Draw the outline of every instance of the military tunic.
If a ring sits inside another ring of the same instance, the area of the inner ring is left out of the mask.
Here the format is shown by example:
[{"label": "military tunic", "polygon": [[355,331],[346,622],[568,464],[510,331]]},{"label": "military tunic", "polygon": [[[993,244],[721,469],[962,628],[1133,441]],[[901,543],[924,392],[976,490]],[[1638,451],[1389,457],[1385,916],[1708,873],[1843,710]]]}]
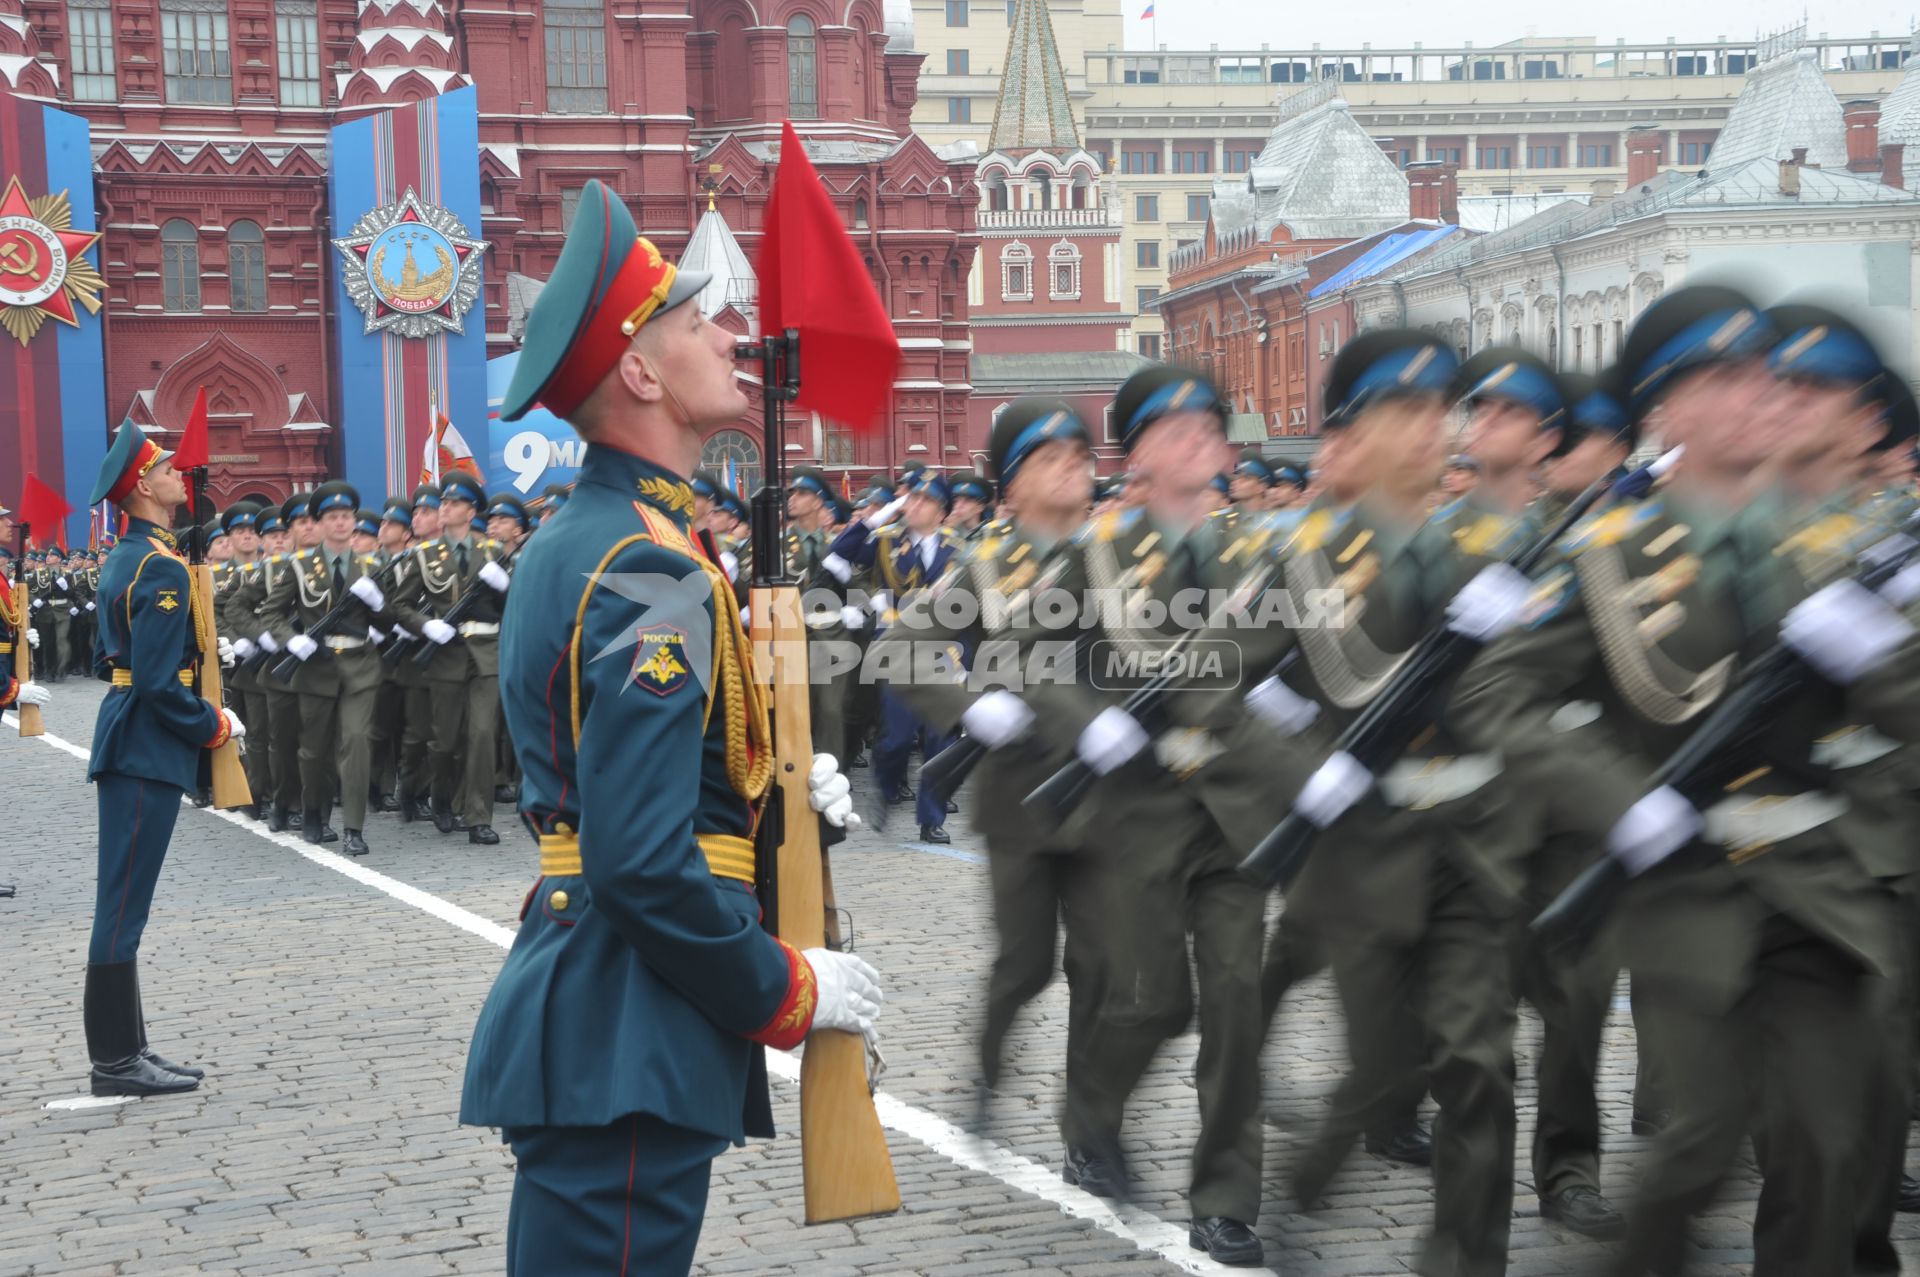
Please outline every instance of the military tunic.
[{"label": "military tunic", "polygon": [[285,652],[266,605],[269,597],[284,590],[294,570],[291,554],[274,554],[257,561],[233,592],[226,610],[235,633],[249,638],[262,649],[272,646],[268,656],[251,677],[252,689],[246,694],[247,710],[260,718],[266,726],[266,739],[254,741],[249,752],[264,755],[271,784],[253,789],[256,796],[271,795],[271,805],[281,817],[303,812],[303,784],[299,758],[301,738],[299,695],[292,687],[280,684],[269,676],[266,669]]}]

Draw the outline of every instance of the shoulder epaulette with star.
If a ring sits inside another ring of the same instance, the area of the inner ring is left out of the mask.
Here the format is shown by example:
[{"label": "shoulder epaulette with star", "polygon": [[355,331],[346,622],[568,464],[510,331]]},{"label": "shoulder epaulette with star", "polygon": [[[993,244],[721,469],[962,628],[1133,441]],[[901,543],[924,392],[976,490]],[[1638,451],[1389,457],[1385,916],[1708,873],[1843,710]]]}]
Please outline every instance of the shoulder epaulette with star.
[{"label": "shoulder epaulette with star", "polygon": [[1109,541],[1132,527],[1142,516],[1142,507],[1134,506],[1104,512],[1091,520],[1075,532],[1073,539],[1076,544],[1083,544],[1091,540]]}]

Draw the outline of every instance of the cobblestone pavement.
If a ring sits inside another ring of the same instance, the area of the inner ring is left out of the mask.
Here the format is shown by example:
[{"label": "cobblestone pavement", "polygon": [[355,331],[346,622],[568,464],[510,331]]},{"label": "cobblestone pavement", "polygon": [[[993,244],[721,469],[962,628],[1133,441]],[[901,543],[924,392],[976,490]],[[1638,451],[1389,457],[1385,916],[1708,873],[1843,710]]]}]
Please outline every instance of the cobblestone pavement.
[{"label": "cobblestone pavement", "polygon": [[[183,811],[141,955],[151,1038],[162,1053],[206,1066],[210,1079],[190,1096],[97,1107],[48,1107],[86,1095],[79,1007],[93,878],[94,792],[84,782],[84,751],[101,687],[69,681],[57,686],[45,743],[0,733],[8,768],[0,880],[18,884],[18,898],[0,902],[0,949],[9,975],[0,1025],[0,1274],[369,1274],[499,1273],[512,1166],[495,1134],[455,1124],[467,1038],[533,875],[535,849],[503,810],[501,847],[482,848],[380,815],[367,832],[374,853],[354,863],[231,816]],[[802,1225],[795,1089],[776,1081],[776,1115],[788,1135],[720,1158],[696,1271],[708,1274],[1116,1274],[1220,1271],[1185,1250],[1183,1186],[1195,1119],[1192,1036],[1170,1044],[1130,1108],[1128,1137],[1143,1208],[1120,1216],[1058,1180],[1059,1143],[1053,1128],[1066,1003],[1058,983],[1034,1006],[1012,1045],[1011,1070],[984,1143],[965,1138],[976,1008],[990,954],[984,869],[961,815],[954,849],[905,845],[869,829],[835,852],[835,886],[852,911],[856,942],[889,982],[882,1105],[906,1206],[894,1217],[808,1228]],[[1268,1052],[1267,1207],[1258,1225],[1274,1270],[1306,1276],[1405,1274],[1432,1207],[1425,1174],[1360,1155],[1340,1177],[1325,1209],[1307,1216],[1280,1193],[1344,1060],[1338,1009],[1323,978],[1296,990]],[[1625,1199],[1645,1145],[1628,1132],[1632,1027],[1618,1016],[1603,1065],[1607,1190]],[[1511,1270],[1516,1276],[1579,1272],[1605,1252],[1542,1223],[1528,1183],[1517,1194]],[[1749,1169],[1697,1231],[1699,1273],[1750,1272],[1749,1227],[1757,1185]],[[1521,1026],[1522,1151],[1531,1139],[1529,1075],[1539,1029],[1529,1015]],[[1902,1252],[1920,1258],[1920,1224],[1901,1220]],[[866,772],[855,772],[857,797],[871,799]]]}]

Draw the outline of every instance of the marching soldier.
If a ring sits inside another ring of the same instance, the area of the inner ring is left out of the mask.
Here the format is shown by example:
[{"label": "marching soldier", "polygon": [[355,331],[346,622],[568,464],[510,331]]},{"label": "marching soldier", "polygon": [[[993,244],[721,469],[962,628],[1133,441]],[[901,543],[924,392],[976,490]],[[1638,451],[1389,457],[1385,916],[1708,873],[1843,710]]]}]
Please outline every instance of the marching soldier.
[{"label": "marching soldier", "polygon": [[542,526],[555,515],[563,507],[571,492],[571,485],[551,484],[543,488],[539,521]]},{"label": "marching soldier", "polygon": [[[521,500],[509,493],[493,497],[486,507],[487,535],[508,549],[504,564],[510,575],[526,543],[531,527],[530,515]],[[494,801],[512,805],[518,802],[520,777],[517,755],[506,727],[502,706],[496,726]]]},{"label": "marching soldier", "polygon": [[[253,658],[256,648],[270,660],[284,650],[265,605],[293,573],[292,545],[297,512],[304,510],[311,494],[301,493],[288,498],[278,510],[267,509],[256,515],[255,524],[265,557],[256,571],[247,573],[232,595],[227,610],[237,659]],[[270,678],[262,667],[251,678],[264,707],[265,740],[256,738],[255,749],[266,755],[271,789],[255,789],[257,804],[262,794],[269,796],[268,823],[272,833],[305,827],[299,754],[301,735],[298,693]]]},{"label": "marching soldier", "polygon": [[[506,547],[491,538],[474,536],[473,524],[485,500],[484,486],[475,476],[456,472],[445,479],[440,494],[441,534],[415,548],[403,593],[398,585],[393,607],[402,626],[434,646],[425,672],[432,711],[432,810],[436,826],[443,835],[465,828],[473,845],[495,845],[500,841],[492,826],[495,737],[499,702],[498,661],[501,610],[509,582]],[[446,619],[459,607],[461,613],[453,622]]]},{"label": "marching soldier", "polygon": [[37,650],[38,636],[28,623],[28,617],[14,606],[12,550],[6,546],[14,534],[14,522],[11,511],[0,503],[0,708],[10,708],[22,705],[47,705],[52,695],[42,684],[34,681],[21,682],[15,678],[15,644],[25,642]]},{"label": "marching soldier", "polygon": [[147,1046],[136,957],[183,794],[196,788],[203,753],[245,733],[239,717],[194,695],[191,688],[200,654],[198,632],[212,626],[212,617],[201,616],[186,566],[168,529],[187,489],[164,453],[130,422],[122,425],[97,477],[88,505],[111,500],[128,522],[102,573],[103,620],[98,651],[112,678],[95,721],[88,772],[98,797],[98,878],[83,1014],[94,1095],[152,1095],[193,1090],[204,1075],[200,1069],[170,1063]]},{"label": "marching soldier", "polygon": [[1233,508],[1248,511],[1257,511],[1269,508],[1267,497],[1271,488],[1279,482],[1278,472],[1257,447],[1247,447],[1242,450],[1229,477],[1229,497]]},{"label": "marching soldier", "polygon": [[[432,818],[431,799],[433,768],[433,709],[431,684],[426,671],[413,659],[417,644],[427,641],[397,617],[395,632],[408,646],[405,655],[392,664],[393,676],[403,695],[402,730],[398,766],[398,793],[402,823]],[[440,535],[441,523],[439,487],[423,483],[411,493],[411,526],[415,550]],[[417,588],[418,558],[410,554],[398,569],[393,592],[396,597],[409,597]]]},{"label": "marching soldier", "polygon": [[[373,708],[382,673],[370,630],[391,622],[377,558],[371,553],[355,553],[350,545],[359,521],[359,493],[344,481],[331,481],[314,488],[308,504],[322,541],[315,549],[294,552],[291,564],[266,599],[262,612],[285,651],[299,662],[290,682],[298,698],[300,718],[299,764],[303,799],[303,838],[313,845],[340,839],[328,824],[336,785],[340,796],[346,855],[368,854],[364,833],[368,802]],[[319,623],[339,607],[347,619],[322,634]]]},{"label": "marching soldier", "polygon": [[69,669],[77,676],[86,677],[91,670],[96,602],[97,574],[89,567],[88,556],[82,551],[76,549],[69,559],[69,577],[73,589],[72,620],[72,658]]},{"label": "marching soldier", "polygon": [[815,467],[798,467],[790,473],[787,497],[788,525],[785,536],[786,570],[798,585],[807,604],[804,623],[808,631],[810,715],[815,752],[846,758],[856,750],[849,722],[851,699],[861,680],[861,646],[850,620],[866,621],[864,615],[850,605],[834,610],[823,602],[831,595],[844,603],[841,582],[824,568],[831,551],[835,499],[824,473]]},{"label": "marching soldier", "polygon": [[[836,538],[822,568],[846,586],[859,571],[871,598],[876,638],[892,624],[898,599],[932,581],[944,573],[960,540],[944,522],[951,507],[951,492],[943,477],[929,472],[920,475],[907,496],[852,524]],[[884,686],[879,689],[880,735],[874,746],[873,766],[886,803],[915,800],[920,841],[944,845],[952,841],[945,830],[946,804],[923,788],[916,796],[908,785],[909,760],[916,744],[929,759],[943,746],[945,738],[927,728]],[[896,515],[902,516],[898,525],[889,521]]]},{"label": "marching soldier", "polygon": [[948,523],[961,538],[969,542],[979,540],[991,518],[994,507],[993,481],[976,473],[957,477],[952,484],[952,507]]},{"label": "marching soldier", "polygon": [[223,678],[223,685],[255,744],[244,753],[249,786],[255,800],[251,813],[256,820],[267,820],[273,787],[268,741],[271,735],[262,673],[249,667],[256,648],[254,636],[260,628],[256,615],[244,614],[235,601],[246,592],[258,590],[263,561],[260,551],[259,507],[248,501],[232,505],[219,518],[232,551],[227,571],[216,585],[215,607],[221,634],[228,639],[235,661]]},{"label": "marching soldier", "polygon": [[722,490],[711,521],[717,545],[722,554],[722,566],[726,568],[737,598],[745,599],[753,577],[753,561],[750,510],[738,493]]},{"label": "marching soldier", "polygon": [[[904,600],[899,624],[871,652],[877,669],[900,672],[886,684],[908,709],[948,736],[961,728],[990,751],[978,770],[978,826],[986,839],[998,949],[990,972],[979,1052],[983,1101],[999,1080],[1004,1041],[1018,1014],[1053,978],[1057,931],[1065,917],[1064,969],[1069,983],[1066,1095],[1060,1127],[1083,1188],[1107,1198],[1124,1195],[1125,1185],[1102,1177],[1113,1165],[1084,1155],[1097,1125],[1087,1108],[1088,1077],[1102,1065],[1087,1054],[1091,1022],[1102,1001],[1100,942],[1103,924],[1090,891],[1081,817],[1050,831],[1026,815],[1019,802],[1036,782],[1072,759],[1074,738],[1050,732],[1058,720],[1039,720],[1023,698],[1026,678],[1072,671],[1072,638],[1042,624],[1029,601],[1049,589],[1077,595],[1085,583],[1065,578],[1068,561],[1061,553],[1082,520],[1091,484],[1091,436],[1084,422],[1062,401],[1027,397],[1014,402],[996,419],[989,445],[990,466],[1014,513],[989,525],[930,589]],[[956,646],[973,653],[971,678],[928,677],[916,653],[944,653]],[[963,628],[942,623],[947,610],[931,606],[951,591],[971,597]]]},{"label": "marching soldier", "polygon": [[[760,928],[751,829],[774,763],[767,718],[731,593],[690,537],[691,471],[703,426],[738,419],[747,404],[733,377],[732,338],[690,305],[706,276],[677,273],[634,229],[623,204],[592,180],[533,322],[502,416],[515,421],[537,399],[576,426],[587,444],[575,495],[528,551],[520,585],[508,596],[504,692],[525,778],[523,818],[541,843],[541,872],[517,938],[474,1030],[461,1121],[502,1128],[517,1161],[506,1258],[510,1277],[608,1271],[622,1256],[640,1256],[651,1273],[688,1272],[704,1215],[712,1158],[747,1134],[770,1135],[770,1108],[756,1043],[789,1050],[816,1027],[870,1032],[882,993],[862,959],[822,948],[799,954]],[[660,600],[638,600],[605,584],[608,574],[710,585],[671,625]]]},{"label": "marching soldier", "polygon": [[44,612],[48,619],[46,635],[49,667],[54,682],[59,682],[71,671],[73,663],[72,630],[73,620],[79,609],[75,604],[71,575],[62,556],[54,549],[48,549],[43,560],[43,580],[46,591],[46,605]]},{"label": "marching soldier", "polygon": [[[406,640],[394,627],[397,620],[391,616],[381,643],[382,678],[376,696],[371,738],[369,805],[373,812],[399,812],[399,758],[404,729],[405,691],[400,682],[399,668],[408,662],[385,660],[390,645],[406,645]],[[382,571],[409,550],[412,513],[406,496],[388,496],[378,522],[377,545],[373,552]],[[404,566],[393,568],[394,581],[398,583],[404,571]]]},{"label": "marching soldier", "polygon": [[[1774,386],[1765,361],[1777,334],[1747,299],[1731,289],[1695,286],[1664,294],[1642,317],[1625,344],[1620,375],[1636,422],[1657,413],[1665,438],[1687,450],[1661,497],[1608,511],[1579,528],[1516,615],[1523,624],[1487,650],[1460,681],[1452,717],[1469,739],[1499,744],[1525,768],[1528,783],[1559,785],[1578,797],[1585,827],[1632,876],[1621,935],[1673,1111],[1644,1172],[1616,1272],[1679,1272],[1689,1218],[1712,1202],[1749,1128],[1763,1180],[1754,1238],[1756,1275],[1852,1272],[1862,1185],[1873,1183],[1862,1138],[1882,1052],[1860,1048],[1883,1029],[1882,982],[1900,971],[1900,909],[1835,820],[1847,804],[1829,787],[1820,748],[1870,721],[1908,737],[1919,698],[1911,663],[1885,660],[1914,631],[1886,602],[1848,582],[1815,588],[1850,567],[1857,526],[1823,519],[1787,536],[1770,502],[1754,502],[1754,482],[1777,430],[1805,431],[1808,422],[1767,418]],[[1704,812],[1671,787],[1647,792],[1648,776],[1730,685],[1743,661],[1778,637],[1823,677],[1770,721],[1743,775],[1735,758],[1722,797]],[[1575,687],[1596,698],[1601,716],[1580,730],[1554,733],[1546,721]]]}]

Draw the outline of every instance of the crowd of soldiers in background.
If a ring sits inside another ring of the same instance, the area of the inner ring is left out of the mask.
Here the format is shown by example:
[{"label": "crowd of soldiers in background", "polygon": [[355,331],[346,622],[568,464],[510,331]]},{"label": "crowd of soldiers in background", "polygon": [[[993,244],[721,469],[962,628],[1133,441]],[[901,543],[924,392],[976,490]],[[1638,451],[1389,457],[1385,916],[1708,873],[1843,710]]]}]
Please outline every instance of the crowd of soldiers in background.
[{"label": "crowd of soldiers in background", "polygon": [[[1515,1203],[1515,1016],[1524,997],[1544,1023],[1530,1175],[1542,1218],[1615,1247],[1554,1257],[1555,1271],[1678,1274],[1689,1262],[1688,1224],[1713,1202],[1749,1135],[1761,1174],[1753,1270],[1764,1277],[1899,1271],[1889,1234],[1896,1211],[1920,1210],[1920,1186],[1904,1173],[1913,1068],[1920,829],[1920,569],[1912,560],[1917,409],[1906,381],[1844,315],[1806,305],[1761,309],[1730,288],[1687,287],[1649,307],[1604,375],[1560,373],[1525,349],[1497,346],[1463,362],[1438,338],[1408,330],[1363,333],[1336,356],[1318,451],[1304,474],[1226,444],[1227,401],[1201,374],[1154,366],[1121,386],[1111,410],[1129,474],[1095,484],[1091,431],[1063,401],[1019,400],[994,423],[989,454],[1001,515],[912,584],[943,492],[928,480],[796,557],[804,583],[878,597],[879,642],[956,648],[973,674],[884,680],[878,698],[898,703],[931,757],[959,739],[983,753],[965,798],[987,848],[998,949],[985,997],[979,1122],[988,1122],[1007,1031],[1061,962],[1069,984],[1062,1129],[1065,1179],[1116,1200],[1131,1194],[1123,1113],[1156,1050],[1199,1014],[1190,1244],[1227,1265],[1263,1262],[1253,1224],[1265,1198],[1313,1211],[1353,1151],[1432,1168],[1435,1218],[1416,1265],[1429,1274],[1504,1274]],[[1350,1069],[1284,1184],[1263,1181],[1260,1055],[1289,987],[1330,967],[1347,1025]],[[1621,973],[1629,972],[1639,1061],[1630,1125],[1653,1141],[1628,1203],[1602,1193],[1598,1058]],[[1044,591],[1070,599],[1115,592],[1164,607],[1101,609],[1076,621],[1075,678],[1018,682],[1003,673],[1064,634],[1028,603]],[[1218,640],[1240,654],[1235,677],[1116,675],[1100,653],[1204,651]],[[1291,829],[1296,849],[1279,924],[1269,933],[1263,850]],[[1343,597],[1333,621],[1251,620],[1274,595]],[[788,496],[804,538],[820,475],[801,472]],[[1528,925],[1564,894],[1587,927]],[[1186,591],[1229,601],[1197,623],[1172,602]],[[922,836],[942,797],[920,774]]]}]

